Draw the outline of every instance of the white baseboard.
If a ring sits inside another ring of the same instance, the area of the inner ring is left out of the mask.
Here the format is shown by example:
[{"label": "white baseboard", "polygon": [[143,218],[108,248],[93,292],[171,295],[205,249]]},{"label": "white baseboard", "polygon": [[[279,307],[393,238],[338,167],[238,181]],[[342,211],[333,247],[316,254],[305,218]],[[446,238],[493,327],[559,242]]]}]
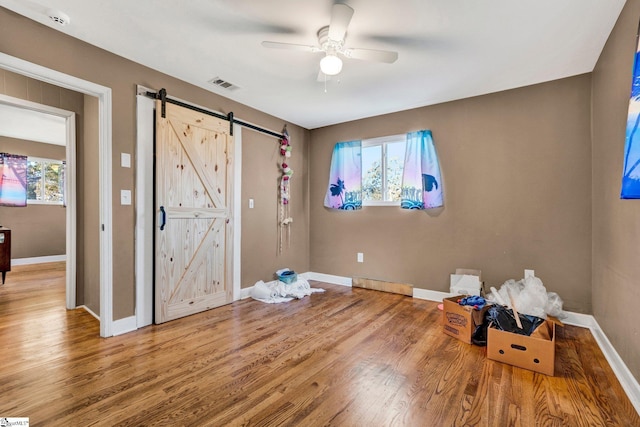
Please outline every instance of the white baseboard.
[{"label": "white baseboard", "polygon": [[561,319],[564,324],[569,325],[577,326],[590,329],[596,326],[599,328],[595,319],[592,315],[584,314],[583,313],[569,312],[565,311],[566,317]]},{"label": "white baseboard", "polygon": [[640,385],[608,339],[608,338],[593,316],[587,316],[592,319],[593,323],[589,328],[608,362],[637,412],[640,416]]},{"label": "white baseboard", "polygon": [[250,297],[251,291],[253,287],[252,285],[251,287],[245,288],[241,288],[240,293],[240,300],[245,299]]},{"label": "white baseboard", "polygon": [[130,332],[137,330],[137,320],[136,315],[112,321],[112,327],[111,329],[113,336],[121,335]]},{"label": "white baseboard", "polygon": [[13,259],[11,261],[11,265],[14,266],[35,264],[55,262],[62,262],[66,261],[66,255],[64,254],[62,255],[47,256]]},{"label": "white baseboard", "polygon": [[[625,392],[638,413],[640,415],[640,385],[608,339],[606,335],[599,325],[594,316],[580,313],[570,312],[565,312],[567,317],[562,320],[564,324],[576,326],[590,329],[591,332]],[[413,293],[414,298],[437,302],[441,302],[443,298],[453,296],[452,294],[445,292],[414,288]],[[307,279],[322,281],[328,283],[351,286],[351,278],[342,277],[310,272],[305,274]]]},{"label": "white baseboard", "polygon": [[345,277],[313,272],[302,273],[303,277],[308,280],[314,280],[321,281],[327,283],[351,287],[352,285],[352,279]]},{"label": "white baseboard", "polygon": [[84,305],[81,305],[76,307],[78,309],[83,309],[99,321],[100,321],[100,317],[89,308],[88,307]]},{"label": "white baseboard", "polygon": [[419,299],[427,300],[437,302],[442,302],[443,299],[454,295],[446,292],[428,290],[419,288],[413,288],[413,297]]}]

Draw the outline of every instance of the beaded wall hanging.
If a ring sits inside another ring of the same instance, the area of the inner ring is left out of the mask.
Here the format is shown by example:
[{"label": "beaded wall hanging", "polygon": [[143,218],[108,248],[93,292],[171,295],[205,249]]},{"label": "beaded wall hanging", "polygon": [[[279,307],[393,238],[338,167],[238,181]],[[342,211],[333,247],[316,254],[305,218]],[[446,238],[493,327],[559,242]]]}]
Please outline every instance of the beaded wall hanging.
[{"label": "beaded wall hanging", "polygon": [[291,195],[290,188],[290,182],[293,171],[289,165],[291,154],[291,146],[287,129],[285,124],[283,131],[283,136],[281,140],[280,153],[282,158],[280,184],[279,205],[279,253],[282,253],[284,246],[289,247],[291,236],[290,230],[293,219],[290,214],[290,199]]}]

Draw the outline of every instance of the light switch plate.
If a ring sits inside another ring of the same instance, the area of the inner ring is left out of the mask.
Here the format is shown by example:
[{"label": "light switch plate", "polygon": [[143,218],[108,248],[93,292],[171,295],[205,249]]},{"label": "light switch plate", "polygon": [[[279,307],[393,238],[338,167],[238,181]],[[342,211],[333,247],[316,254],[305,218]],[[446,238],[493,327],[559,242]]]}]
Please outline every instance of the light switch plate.
[{"label": "light switch plate", "polygon": [[131,205],[131,191],[129,190],[121,190],[121,205]]},{"label": "light switch plate", "polygon": [[130,168],[131,166],[131,155],[128,153],[121,153],[121,167]]}]

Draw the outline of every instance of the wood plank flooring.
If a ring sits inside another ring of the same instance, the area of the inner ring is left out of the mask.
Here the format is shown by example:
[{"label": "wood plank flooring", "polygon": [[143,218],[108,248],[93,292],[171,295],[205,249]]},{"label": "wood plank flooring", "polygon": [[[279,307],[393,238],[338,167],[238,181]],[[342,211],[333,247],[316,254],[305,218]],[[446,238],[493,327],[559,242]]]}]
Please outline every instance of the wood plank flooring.
[{"label": "wood plank flooring", "polygon": [[249,299],[158,326],[152,326],[118,337],[100,339],[98,321],[82,309],[67,311],[64,307],[64,270],[10,272],[0,294],[0,417],[30,417],[31,425],[58,426],[173,425],[182,426],[523,426],[640,426],[640,418],[627,398],[589,331],[578,327],[558,328],[555,378],[486,360],[484,348],[468,345],[443,334],[436,303],[393,294],[314,282],[312,286],[324,288],[328,291],[285,304],[266,304]]}]

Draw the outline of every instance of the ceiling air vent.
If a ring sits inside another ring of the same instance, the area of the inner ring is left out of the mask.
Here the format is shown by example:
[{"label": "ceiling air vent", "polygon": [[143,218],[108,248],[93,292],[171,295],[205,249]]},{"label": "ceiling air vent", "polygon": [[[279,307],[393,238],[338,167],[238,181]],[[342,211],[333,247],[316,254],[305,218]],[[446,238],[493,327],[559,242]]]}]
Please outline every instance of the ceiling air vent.
[{"label": "ceiling air vent", "polygon": [[214,79],[209,80],[209,83],[213,84],[228,90],[234,90],[239,89],[239,86],[237,86],[229,82],[218,77],[212,78]]}]

